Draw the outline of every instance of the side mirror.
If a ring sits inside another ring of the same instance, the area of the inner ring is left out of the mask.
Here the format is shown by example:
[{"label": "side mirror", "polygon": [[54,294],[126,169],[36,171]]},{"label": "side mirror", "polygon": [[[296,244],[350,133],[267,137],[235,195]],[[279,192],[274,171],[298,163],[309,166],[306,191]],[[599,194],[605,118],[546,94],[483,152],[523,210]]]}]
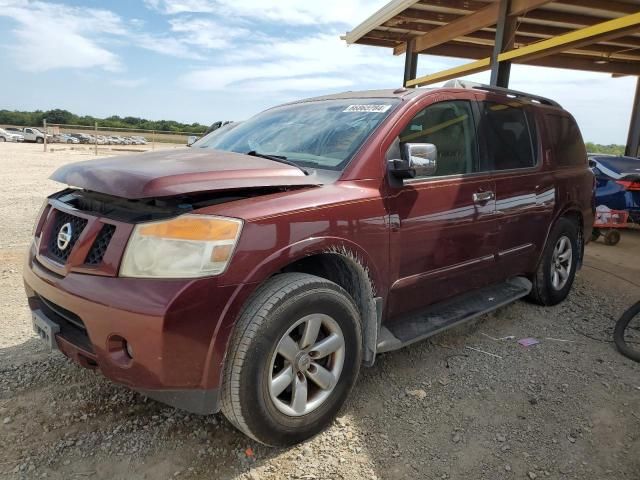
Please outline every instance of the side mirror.
[{"label": "side mirror", "polygon": [[187,140],[187,146],[189,147],[198,140],[198,137],[196,136],[189,136]]},{"label": "side mirror", "polygon": [[402,179],[428,176],[435,175],[437,166],[437,148],[434,144],[424,143],[404,143],[402,151],[402,160],[390,160],[390,171],[397,177]]}]

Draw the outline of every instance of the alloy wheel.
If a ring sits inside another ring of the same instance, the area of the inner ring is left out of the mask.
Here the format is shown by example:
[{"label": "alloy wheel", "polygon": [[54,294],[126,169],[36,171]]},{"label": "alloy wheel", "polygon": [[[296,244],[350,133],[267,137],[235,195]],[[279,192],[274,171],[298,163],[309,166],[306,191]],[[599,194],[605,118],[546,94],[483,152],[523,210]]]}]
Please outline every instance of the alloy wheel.
[{"label": "alloy wheel", "polygon": [[319,407],[328,399],[338,382],[344,364],[345,354],[345,343],[341,328],[333,318],[324,314],[311,314],[300,319],[282,336],[271,358],[269,385],[269,393],[274,406],[282,413],[289,416],[300,416],[308,414]]},{"label": "alloy wheel", "polygon": [[550,273],[552,286],[556,290],[562,290],[566,284],[570,276],[572,265],[572,245],[570,240],[567,236],[563,235],[558,240],[553,251]]}]

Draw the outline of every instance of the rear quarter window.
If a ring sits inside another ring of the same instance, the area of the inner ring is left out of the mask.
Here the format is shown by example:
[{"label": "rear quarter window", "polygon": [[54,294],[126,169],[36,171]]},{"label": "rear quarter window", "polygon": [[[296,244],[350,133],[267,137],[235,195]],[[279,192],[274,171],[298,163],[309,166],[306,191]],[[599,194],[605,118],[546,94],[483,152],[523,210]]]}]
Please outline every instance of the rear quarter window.
[{"label": "rear quarter window", "polygon": [[537,163],[537,137],[533,120],[527,113],[524,105],[516,102],[510,104],[484,101],[480,103],[480,123],[479,128],[482,139],[482,160],[481,171],[505,170],[534,167]]},{"label": "rear quarter window", "polygon": [[587,155],[585,146],[579,129],[574,119],[570,116],[554,114],[545,114],[545,120],[548,137],[554,160],[554,165],[562,167],[583,165],[587,163]]}]

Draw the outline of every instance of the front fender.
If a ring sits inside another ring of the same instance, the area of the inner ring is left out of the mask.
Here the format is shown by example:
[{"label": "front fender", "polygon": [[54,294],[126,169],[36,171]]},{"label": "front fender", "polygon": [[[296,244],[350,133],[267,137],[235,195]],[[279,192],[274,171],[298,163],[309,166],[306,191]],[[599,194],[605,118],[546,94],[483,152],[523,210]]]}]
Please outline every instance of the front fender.
[{"label": "front fender", "polygon": [[348,252],[357,258],[360,263],[367,269],[375,290],[379,294],[386,291],[387,282],[383,281],[379,267],[366,250],[354,242],[344,238],[327,236],[304,239],[273,252],[247,273],[242,283],[260,283],[292,263],[303,258],[313,255],[325,253],[338,253],[342,251]]}]

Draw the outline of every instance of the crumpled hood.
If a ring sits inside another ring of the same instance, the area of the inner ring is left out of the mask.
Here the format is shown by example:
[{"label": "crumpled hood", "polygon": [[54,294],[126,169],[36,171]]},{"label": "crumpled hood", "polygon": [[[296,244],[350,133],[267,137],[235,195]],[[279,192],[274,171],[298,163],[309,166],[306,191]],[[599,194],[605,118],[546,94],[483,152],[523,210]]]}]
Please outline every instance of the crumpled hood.
[{"label": "crumpled hood", "polygon": [[235,153],[206,149],[195,149],[185,148],[146,153],[120,156],[74,163],[61,167],[52,174],[51,179],[75,187],[129,199],[136,199],[156,197],[166,197],[197,192],[205,192],[260,187],[319,185],[324,183],[314,174],[308,176],[295,167],[262,158]]}]

